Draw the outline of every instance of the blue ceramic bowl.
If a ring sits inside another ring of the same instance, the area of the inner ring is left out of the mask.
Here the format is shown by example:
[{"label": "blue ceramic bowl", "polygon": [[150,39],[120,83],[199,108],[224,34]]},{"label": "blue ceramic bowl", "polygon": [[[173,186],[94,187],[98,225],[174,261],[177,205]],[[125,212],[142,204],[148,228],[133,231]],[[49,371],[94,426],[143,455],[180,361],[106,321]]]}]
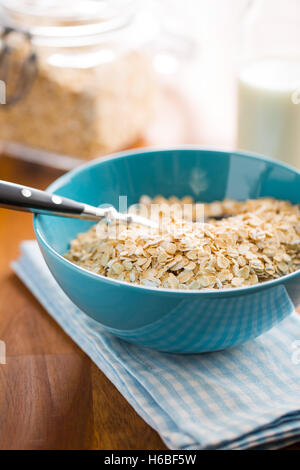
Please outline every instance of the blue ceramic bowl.
[{"label": "blue ceramic bowl", "polygon": [[[255,286],[214,291],[188,291],[150,288],[113,280],[90,272],[74,265],[61,256],[67,251],[69,243],[79,232],[86,231],[92,223],[85,221],[40,215],[34,218],[35,232],[43,255],[50,270],[60,286],[77,306],[101,324],[104,329],[130,342],[163,351],[181,353],[196,353],[227,348],[244,342],[259,335],[272,327],[292,312],[300,300],[300,271]],[[64,175],[49,187],[48,191],[94,205],[108,203],[118,207],[118,195],[127,195],[129,205],[137,202],[141,194],[172,196],[192,195],[196,200],[209,201],[231,198],[239,200],[269,196],[300,204],[300,173],[294,169],[269,159],[243,153],[236,153],[188,148],[169,150],[146,150],[126,152],[92,162]]]}]

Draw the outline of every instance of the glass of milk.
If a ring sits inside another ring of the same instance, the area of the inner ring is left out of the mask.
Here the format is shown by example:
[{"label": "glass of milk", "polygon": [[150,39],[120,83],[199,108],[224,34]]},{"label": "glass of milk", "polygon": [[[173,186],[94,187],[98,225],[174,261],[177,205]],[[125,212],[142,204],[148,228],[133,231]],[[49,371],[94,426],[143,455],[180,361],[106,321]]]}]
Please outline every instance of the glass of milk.
[{"label": "glass of milk", "polygon": [[249,2],[242,25],[241,38],[241,54],[239,63],[238,84],[238,110],[237,147],[244,150],[248,150],[273,157],[300,168],[300,0],[254,0]]}]

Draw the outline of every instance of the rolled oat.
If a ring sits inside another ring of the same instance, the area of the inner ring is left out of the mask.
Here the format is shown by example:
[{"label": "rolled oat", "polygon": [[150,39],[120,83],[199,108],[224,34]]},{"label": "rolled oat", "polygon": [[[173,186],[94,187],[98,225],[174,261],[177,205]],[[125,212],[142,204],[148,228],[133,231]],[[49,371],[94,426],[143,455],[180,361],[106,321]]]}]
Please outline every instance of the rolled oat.
[{"label": "rolled oat", "polygon": [[[173,197],[168,200],[159,195],[152,200],[147,196],[142,196],[140,203],[150,207],[152,203],[159,204],[161,208],[160,215],[164,220],[168,217],[169,228],[155,231],[137,225],[123,226],[116,237],[112,226],[107,226],[104,221],[95,225],[88,231],[79,235],[71,242],[69,251],[64,255],[68,260],[95,273],[119,280],[157,288],[196,289],[215,289],[250,286],[258,283],[277,278],[297,270],[300,265],[300,214],[299,207],[288,202],[269,198],[264,198],[240,202],[232,200],[217,201],[203,204],[205,216],[212,217],[207,223],[176,218],[177,211],[166,211],[167,206],[193,203],[192,212],[197,204],[189,198],[179,199]],[[212,218],[223,214],[231,216],[220,220]]]},{"label": "rolled oat", "polygon": [[[156,87],[153,73],[148,59],[138,51],[130,51],[122,53],[114,60],[87,67],[80,68],[82,54],[70,54],[66,58],[66,66],[56,66],[51,64],[51,48],[37,48],[38,68],[36,77],[27,95],[11,106],[0,106],[0,140],[19,144],[53,153],[69,155],[89,159],[131,146],[142,137],[153,115],[153,105]],[[19,44],[19,38],[13,38],[17,45],[13,44],[16,50],[10,59],[11,69],[6,85],[7,90],[14,87],[27,51],[23,43]],[[77,66],[67,66],[67,60],[69,56]]]}]

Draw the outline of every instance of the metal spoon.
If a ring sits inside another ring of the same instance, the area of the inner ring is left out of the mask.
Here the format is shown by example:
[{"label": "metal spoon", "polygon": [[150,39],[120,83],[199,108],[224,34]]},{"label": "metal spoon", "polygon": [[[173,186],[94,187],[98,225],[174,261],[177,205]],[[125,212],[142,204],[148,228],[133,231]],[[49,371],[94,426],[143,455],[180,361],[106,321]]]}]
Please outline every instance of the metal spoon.
[{"label": "metal spoon", "polygon": [[123,222],[128,224],[133,223],[153,228],[158,228],[158,225],[153,221],[135,214],[120,213],[112,206],[105,208],[96,207],[67,198],[56,195],[43,191],[5,181],[0,180],[0,207],[34,213],[76,218],[97,221],[104,219],[108,222],[117,221]]}]

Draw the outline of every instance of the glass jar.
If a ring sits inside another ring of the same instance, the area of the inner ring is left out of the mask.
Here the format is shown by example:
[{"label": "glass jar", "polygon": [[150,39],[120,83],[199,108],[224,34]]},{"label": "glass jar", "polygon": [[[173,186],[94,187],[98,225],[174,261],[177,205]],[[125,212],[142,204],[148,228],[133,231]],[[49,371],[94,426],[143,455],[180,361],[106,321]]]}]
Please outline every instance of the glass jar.
[{"label": "glass jar", "polygon": [[132,146],[141,138],[152,116],[156,85],[151,64],[144,47],[149,37],[148,32],[140,29],[135,15],[136,0],[103,1],[87,0],[68,1],[42,0],[36,1],[2,0],[1,17],[5,19],[2,42],[2,53],[0,61],[0,77],[6,84],[6,104],[0,106],[0,138],[10,153],[35,154],[50,159],[66,156],[88,159]]},{"label": "glass jar", "polygon": [[237,144],[238,148],[256,152],[277,158],[300,168],[300,92],[300,6],[298,0],[255,0],[249,1],[242,24],[241,53],[240,58],[238,92],[238,127]]}]

